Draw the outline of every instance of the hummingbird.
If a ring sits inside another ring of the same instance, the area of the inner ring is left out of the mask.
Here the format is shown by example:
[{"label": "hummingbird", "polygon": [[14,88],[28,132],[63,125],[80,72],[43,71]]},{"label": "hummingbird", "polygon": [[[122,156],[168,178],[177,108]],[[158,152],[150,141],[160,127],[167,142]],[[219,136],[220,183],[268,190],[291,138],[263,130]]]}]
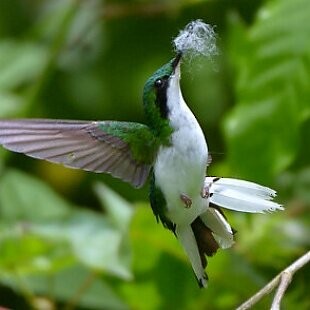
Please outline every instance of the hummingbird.
[{"label": "hummingbird", "polygon": [[[213,177],[206,177],[206,170],[211,161],[206,140],[200,125],[184,100],[180,86],[182,53],[178,52],[174,58],[160,68],[146,81],[143,92],[143,105],[146,124],[121,121],[92,121],[33,119],[20,119],[0,120],[0,143],[9,150],[25,154],[32,157],[62,164],[68,167],[101,173],[107,173],[140,188],[149,180],[149,197],[151,208],[158,222],[171,231],[180,242],[189,259],[200,287],[206,287],[208,278],[205,271],[207,264],[206,256],[212,256],[220,248],[229,248],[234,242],[234,231],[228,223],[219,206],[247,212],[262,212],[267,209],[281,208],[267,198],[274,193],[246,181]],[[246,196],[249,192],[253,199],[244,199],[243,202],[257,202],[258,207],[248,211],[237,198]]]}]

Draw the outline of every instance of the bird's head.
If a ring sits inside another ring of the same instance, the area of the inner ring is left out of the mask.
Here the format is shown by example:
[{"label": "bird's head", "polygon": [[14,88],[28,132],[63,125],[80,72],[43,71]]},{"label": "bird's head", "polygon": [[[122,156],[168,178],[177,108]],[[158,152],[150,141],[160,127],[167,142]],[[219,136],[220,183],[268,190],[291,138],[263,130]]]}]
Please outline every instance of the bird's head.
[{"label": "bird's head", "polygon": [[183,54],[177,53],[176,57],[160,68],[148,79],[144,87],[143,96],[143,101],[145,113],[149,126],[156,131],[161,130],[161,126],[167,122],[169,117],[169,112],[178,101],[179,96],[181,95],[180,88],[180,61]]}]

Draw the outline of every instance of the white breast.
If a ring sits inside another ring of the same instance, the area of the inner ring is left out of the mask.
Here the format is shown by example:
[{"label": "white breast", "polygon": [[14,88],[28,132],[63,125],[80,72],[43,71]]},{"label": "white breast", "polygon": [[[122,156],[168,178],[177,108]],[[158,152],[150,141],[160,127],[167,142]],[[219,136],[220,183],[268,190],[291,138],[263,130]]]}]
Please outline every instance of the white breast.
[{"label": "white breast", "polygon": [[[154,168],[156,183],[162,191],[166,199],[168,211],[167,215],[175,224],[190,224],[206,207],[206,200],[202,199],[200,194],[203,186],[207,163],[208,151],[206,140],[200,127],[196,119],[185,103],[181,94],[175,97],[180,101],[170,106],[170,123],[174,130],[172,137],[172,145],[167,147],[161,147]],[[191,208],[186,208],[180,197],[181,193],[187,195],[193,202]]]}]

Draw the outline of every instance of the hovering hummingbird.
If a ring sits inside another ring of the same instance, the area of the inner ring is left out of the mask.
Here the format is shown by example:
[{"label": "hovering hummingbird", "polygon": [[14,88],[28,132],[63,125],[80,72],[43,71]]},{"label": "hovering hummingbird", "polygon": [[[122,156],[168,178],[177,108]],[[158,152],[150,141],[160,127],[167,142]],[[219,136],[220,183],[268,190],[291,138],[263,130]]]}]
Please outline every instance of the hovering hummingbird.
[{"label": "hovering hummingbird", "polygon": [[0,120],[0,144],[10,150],[70,167],[96,172],[104,172],[130,183],[135,187],[140,188],[150,179],[150,188],[149,197],[151,206],[156,219],[175,234],[188,256],[200,287],[207,286],[207,277],[204,270],[207,264],[206,256],[212,256],[219,247],[228,249],[234,242],[234,231],[226,220],[220,207],[247,212],[261,212],[283,208],[270,200],[276,193],[271,189],[249,182],[233,179],[214,177],[206,177],[206,169],[210,162],[207,143],[202,130],[193,114],[183,99],[180,87],[180,66],[183,54],[179,51],[174,58],[155,72],[145,83],[143,94],[143,106],[147,125],[133,122],[111,121],[88,121],[33,119]]}]

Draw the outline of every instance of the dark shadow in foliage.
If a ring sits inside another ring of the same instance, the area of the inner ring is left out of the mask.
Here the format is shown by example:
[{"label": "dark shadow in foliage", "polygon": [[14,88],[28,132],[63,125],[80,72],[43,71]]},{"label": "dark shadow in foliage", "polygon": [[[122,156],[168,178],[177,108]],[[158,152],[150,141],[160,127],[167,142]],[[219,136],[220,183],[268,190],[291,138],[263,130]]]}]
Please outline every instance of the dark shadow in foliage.
[{"label": "dark shadow in foliage", "polygon": [[0,310],[2,306],[3,307],[7,307],[11,309],[18,309],[22,310],[24,309],[28,309],[28,306],[25,300],[14,292],[14,291],[6,287],[0,286]]},{"label": "dark shadow in foliage", "polygon": [[160,307],[160,309],[186,309],[187,307],[186,303],[196,294],[200,292],[198,285],[196,282],[194,274],[190,269],[190,266],[187,267],[183,262],[165,253],[163,253],[160,257],[156,266],[152,271],[152,276],[156,284],[163,303]]}]

